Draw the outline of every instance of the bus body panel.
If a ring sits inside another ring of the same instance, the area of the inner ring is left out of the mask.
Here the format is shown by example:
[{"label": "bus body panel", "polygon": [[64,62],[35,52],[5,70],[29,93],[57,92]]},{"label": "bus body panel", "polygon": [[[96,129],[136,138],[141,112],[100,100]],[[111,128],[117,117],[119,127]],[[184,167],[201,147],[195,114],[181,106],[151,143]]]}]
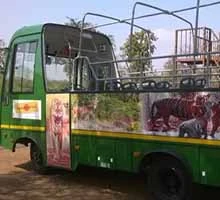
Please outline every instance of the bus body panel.
[{"label": "bus body panel", "polygon": [[[219,186],[218,177],[219,156],[220,148],[218,147],[211,147],[207,145],[193,145],[185,143],[162,142],[156,141],[152,141],[137,139],[116,138],[112,137],[113,138],[102,136],[99,132],[99,136],[83,135],[75,135],[73,132],[72,138],[76,143],[77,146],[79,146],[79,150],[72,152],[73,154],[77,155],[77,163],[90,166],[94,166],[101,167],[118,170],[122,170],[130,172],[138,172],[141,162],[145,155],[156,152],[161,153],[167,152],[167,154],[174,155],[181,159],[188,166],[191,171],[194,182],[199,183],[212,185]],[[102,148],[99,150],[97,146]],[[215,152],[213,155],[213,151]],[[102,147],[105,146],[106,148]]]},{"label": "bus body panel", "polygon": [[219,147],[201,146],[200,149],[200,183],[205,184],[219,186],[220,172],[219,174],[220,162],[220,149]]},{"label": "bus body panel", "polygon": [[[207,178],[209,184],[217,184],[213,179],[205,176],[214,177],[216,174],[209,170],[209,173],[205,173],[207,167],[202,163],[206,163],[202,160],[206,158],[205,154],[203,155],[203,159],[200,159],[201,155],[201,149],[206,149],[212,144],[213,148],[219,146],[220,144],[218,140],[211,140],[186,137],[178,137],[174,135],[168,135],[165,133],[156,131],[143,133],[141,128],[140,121],[133,121],[126,118],[136,116],[136,120],[141,118],[143,114],[140,108],[136,108],[136,106],[142,106],[140,102],[141,97],[144,94],[128,93],[122,96],[123,101],[116,101],[116,100],[120,94],[113,93],[109,94],[91,94],[72,94],[71,99],[72,108],[71,106],[72,142],[79,149],[75,152],[77,155],[77,163],[86,165],[102,167],[112,169],[124,170],[134,172],[138,172],[141,162],[146,155],[153,152],[165,152],[168,154],[173,155],[182,160],[189,168],[195,182],[202,182],[203,178]],[[122,108],[131,100],[128,98],[136,98],[134,99],[140,103],[133,104],[130,109],[130,113],[126,114],[127,110]],[[109,108],[102,105],[113,104],[110,111],[104,110]],[[118,105],[113,103],[114,102],[120,103]]]},{"label": "bus body panel", "polygon": [[[13,148],[14,144],[19,140],[28,141],[36,142],[42,152],[45,152],[45,146],[46,142],[45,133],[45,101],[45,96],[44,81],[43,77],[41,49],[42,49],[41,34],[30,34],[32,35],[17,36],[12,39],[10,46],[10,51],[6,68],[4,80],[2,100],[1,103],[1,142],[4,147],[9,148]],[[22,80],[27,82],[21,83],[15,78],[19,77],[13,76],[21,66],[21,61],[24,66],[32,66],[29,72],[32,73],[32,80]],[[22,91],[27,86],[32,89],[29,91]],[[46,163],[46,155],[43,153],[44,161]],[[22,89],[19,87],[23,84]]]}]

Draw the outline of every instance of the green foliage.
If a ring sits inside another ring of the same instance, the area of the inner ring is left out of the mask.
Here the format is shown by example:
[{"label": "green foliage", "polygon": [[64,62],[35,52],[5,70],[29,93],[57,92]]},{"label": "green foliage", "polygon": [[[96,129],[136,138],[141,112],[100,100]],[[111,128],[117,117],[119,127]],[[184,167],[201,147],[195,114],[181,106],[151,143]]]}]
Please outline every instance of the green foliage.
[{"label": "green foliage", "polygon": [[80,28],[83,26],[83,28],[88,28],[92,31],[96,31],[97,30],[91,27],[95,26],[91,23],[89,22],[84,22],[84,25],[82,20],[79,20],[75,18],[66,17],[70,20],[64,24],[66,25],[75,27]]},{"label": "green foliage", "polygon": [[[64,24],[70,26],[71,26],[79,28],[81,28],[83,24],[83,28],[88,28],[88,30],[95,32],[100,32],[98,31],[94,28],[96,26],[93,23],[89,22],[84,22],[84,25],[82,20],[79,20],[75,18],[67,17],[69,21]],[[115,40],[113,35],[110,34],[106,36],[110,39],[110,40],[113,47],[114,49],[115,47]]]},{"label": "green foliage", "polygon": [[124,101],[124,97],[122,95],[116,94],[102,94],[98,95],[98,104],[96,109],[97,117],[100,119],[113,121],[122,119],[127,118],[131,119],[132,121],[136,121],[139,117],[139,110],[138,101],[135,101],[137,100],[131,98],[130,100],[126,101]]},{"label": "green foliage", "polygon": [[[125,42],[121,48],[122,54],[125,57],[130,58],[134,58],[147,57],[151,56],[154,52],[156,47],[155,47],[154,43],[157,39],[154,33],[150,32],[151,33],[148,33],[142,30],[143,31],[136,32],[133,34],[132,39],[132,47],[130,47],[130,42],[131,36],[128,37]],[[133,72],[140,72],[142,67],[142,70],[145,70],[150,67],[150,61],[145,61],[147,60],[143,61],[140,61],[132,62],[130,67],[130,71]]]},{"label": "green foliage", "polygon": [[61,81],[62,80],[56,81],[58,80],[48,80],[47,83],[47,88],[51,91],[65,91],[65,89],[69,89],[69,82],[65,80]]},{"label": "green foliage", "polygon": [[[81,94],[74,98],[72,102],[73,107],[76,106],[83,108],[81,112],[87,112],[86,115],[90,115],[91,110],[95,117],[98,126],[102,127],[107,127],[111,129],[110,127],[115,128],[119,128],[120,130],[135,131],[140,130],[140,102],[138,94],[133,94],[137,97],[134,97],[130,94],[120,94],[107,93],[105,94]],[[131,96],[132,98],[127,98]]]},{"label": "green foliage", "polygon": [[82,94],[77,97],[79,97],[78,102],[78,106],[87,106],[95,103],[96,99],[96,95],[92,94]]},{"label": "green foliage", "polygon": [[78,106],[87,106],[92,105],[95,107],[96,111],[97,118],[101,120],[105,120],[113,122],[114,121],[123,119],[128,118],[132,121],[140,120],[139,119],[139,99],[137,94],[135,98],[128,98],[129,94],[97,94],[99,95],[91,94],[80,94],[79,97],[78,102]]}]

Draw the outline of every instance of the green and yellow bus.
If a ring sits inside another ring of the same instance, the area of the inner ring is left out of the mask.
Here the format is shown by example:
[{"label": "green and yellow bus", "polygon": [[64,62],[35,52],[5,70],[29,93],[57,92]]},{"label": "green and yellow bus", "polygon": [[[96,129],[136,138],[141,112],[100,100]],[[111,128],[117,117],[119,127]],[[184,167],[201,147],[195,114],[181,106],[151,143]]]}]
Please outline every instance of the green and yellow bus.
[{"label": "green and yellow bus", "polygon": [[[219,40],[211,38],[203,38],[199,33],[200,28],[176,30],[176,50],[175,55],[163,57],[145,57],[116,61],[111,41],[106,35],[93,30],[55,24],[38,25],[23,27],[14,34],[9,45],[5,66],[0,107],[1,113],[1,120],[0,145],[16,151],[16,144],[23,144],[30,147],[30,155],[34,170],[40,173],[44,173],[48,166],[74,170],[80,165],[85,165],[138,173],[143,173],[147,180],[148,188],[156,199],[163,200],[183,200],[189,198],[192,182],[220,187],[220,129],[220,108],[219,75],[220,53],[214,48]],[[171,72],[161,73],[153,72],[149,75],[142,70],[123,77],[120,71],[120,64],[128,61],[128,66],[135,65],[142,66],[144,60],[151,60],[170,57],[173,61]],[[197,54],[190,52],[183,54],[179,53],[178,49],[188,45],[179,38],[182,34],[186,39],[188,33],[201,41],[196,45],[205,44]],[[212,37],[212,30],[207,28],[201,28],[201,33],[205,33],[204,37]],[[126,21],[117,21],[121,23]]]}]

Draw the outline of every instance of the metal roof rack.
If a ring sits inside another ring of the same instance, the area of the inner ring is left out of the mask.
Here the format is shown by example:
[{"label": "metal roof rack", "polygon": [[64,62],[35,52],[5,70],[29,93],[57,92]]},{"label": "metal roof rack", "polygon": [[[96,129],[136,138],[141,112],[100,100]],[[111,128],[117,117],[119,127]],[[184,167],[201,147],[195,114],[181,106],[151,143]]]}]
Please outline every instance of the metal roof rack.
[{"label": "metal roof rack", "polygon": [[[132,18],[123,19],[96,13],[91,13],[89,12],[84,15],[80,32],[80,37],[78,57],[79,59],[81,56],[82,40],[82,34],[85,29],[83,27],[87,16],[94,16],[112,20],[113,22],[102,24],[87,28],[86,29],[94,29],[121,23],[130,25],[130,48],[132,48],[132,39],[134,26],[146,32],[149,39],[150,30],[134,23],[134,20],[157,16],[160,15],[169,15],[188,24],[189,28],[180,29],[176,30],[175,46],[175,50],[174,54],[168,55],[132,58],[130,54],[129,58],[116,60],[100,62],[95,62],[91,63],[88,58],[89,67],[92,68],[96,65],[101,65],[110,64],[117,65],[120,63],[129,63],[137,61],[150,61],[158,59],[168,59],[172,60],[173,68],[172,70],[156,71],[158,72],[150,71],[144,71],[141,69],[137,72],[129,73],[127,77],[121,77],[123,76],[115,77],[97,78],[97,82],[101,81],[110,82],[116,81],[125,84],[130,81],[131,83],[135,82],[138,87],[130,87],[143,90],[143,82],[152,82],[152,80],[161,85],[165,84],[166,86],[159,88],[172,89],[183,88],[184,82],[186,80],[194,80],[193,87],[212,88],[220,88],[220,39],[210,28],[204,27],[198,27],[199,15],[200,9],[220,4],[220,1],[200,5],[200,0],[197,0],[196,6],[181,9],[172,11],[169,11],[159,7],[141,2],[136,2],[133,7],[132,12]],[[177,14],[190,10],[196,10],[195,26],[189,21]],[[137,5],[157,10],[158,12],[140,16],[135,16]]]}]

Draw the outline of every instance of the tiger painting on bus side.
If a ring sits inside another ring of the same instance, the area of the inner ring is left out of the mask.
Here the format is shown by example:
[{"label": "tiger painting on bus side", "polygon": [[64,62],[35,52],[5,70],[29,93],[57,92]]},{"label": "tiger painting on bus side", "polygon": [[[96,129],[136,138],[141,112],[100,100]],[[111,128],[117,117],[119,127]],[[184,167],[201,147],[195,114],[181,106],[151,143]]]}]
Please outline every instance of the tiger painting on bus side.
[{"label": "tiger painting on bus side", "polygon": [[48,143],[47,141],[48,162],[49,164],[54,165],[66,167],[69,167],[70,163],[69,150],[69,120],[68,105],[68,101],[65,101],[65,98],[60,97],[55,95],[55,97],[51,99],[50,100],[50,104],[48,105],[47,122],[47,137]]},{"label": "tiger painting on bus side", "polygon": [[[149,131],[161,131],[167,132],[171,131],[178,132],[178,135],[182,137],[207,138],[214,138],[214,135],[220,125],[219,114],[220,109],[219,107],[219,103],[213,100],[212,94],[196,93],[189,93],[187,96],[183,95],[160,99],[154,101],[151,107],[151,113]],[[162,131],[161,126],[163,126]]]}]

